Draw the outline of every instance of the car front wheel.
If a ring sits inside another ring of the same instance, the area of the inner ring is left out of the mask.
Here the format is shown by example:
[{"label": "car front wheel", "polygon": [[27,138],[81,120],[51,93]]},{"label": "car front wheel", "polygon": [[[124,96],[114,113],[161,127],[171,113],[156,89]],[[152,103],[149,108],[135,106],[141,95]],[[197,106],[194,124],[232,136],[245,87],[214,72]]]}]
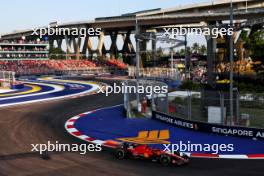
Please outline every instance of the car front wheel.
[{"label": "car front wheel", "polygon": [[168,166],[171,162],[171,157],[167,155],[161,155],[160,159],[160,163],[164,166]]}]

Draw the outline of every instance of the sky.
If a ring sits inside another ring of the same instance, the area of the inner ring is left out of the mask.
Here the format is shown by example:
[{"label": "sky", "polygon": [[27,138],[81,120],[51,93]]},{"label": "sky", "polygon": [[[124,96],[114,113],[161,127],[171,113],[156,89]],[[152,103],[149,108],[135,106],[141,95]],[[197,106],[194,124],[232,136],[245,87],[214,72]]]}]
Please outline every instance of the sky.
[{"label": "sky", "polygon": [[[45,26],[52,22],[64,23],[77,21],[90,20],[94,20],[94,18],[99,17],[114,16],[126,13],[136,12],[136,11],[159,8],[169,8],[191,4],[205,2],[210,2],[213,0],[143,0],[46,0],[42,1],[38,0],[0,0],[0,35],[18,30],[30,29],[38,27]],[[188,35],[188,45],[191,46],[195,42],[200,41],[198,42],[205,45],[205,40],[203,36],[197,36],[193,37]],[[119,48],[122,48],[121,39],[118,39],[117,43]],[[93,41],[95,44],[97,39],[93,39],[96,41]],[[110,46],[110,42],[106,42]]]},{"label": "sky", "polygon": [[42,1],[38,0],[0,0],[0,34],[11,32],[17,30],[33,28],[47,25],[51,22],[57,21],[60,23],[76,21],[91,20],[97,17],[109,16],[113,16],[136,11],[157,8],[169,8],[177,6],[189,4],[203,2],[207,2],[211,0],[142,0],[46,0]]}]

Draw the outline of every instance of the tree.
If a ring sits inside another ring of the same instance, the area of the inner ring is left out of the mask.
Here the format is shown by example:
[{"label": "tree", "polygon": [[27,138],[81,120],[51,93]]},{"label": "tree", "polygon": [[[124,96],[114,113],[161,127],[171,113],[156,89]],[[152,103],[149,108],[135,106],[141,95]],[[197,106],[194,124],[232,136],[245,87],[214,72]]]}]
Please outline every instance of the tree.
[{"label": "tree", "polygon": [[245,32],[243,33],[241,38],[245,41],[246,45],[246,48],[250,51],[250,55],[253,61],[259,61],[262,63],[254,66],[254,70],[258,73],[259,72],[263,72],[264,70],[264,34],[264,30],[262,29],[255,32],[251,35],[248,37]]},{"label": "tree", "polygon": [[192,53],[196,53],[197,54],[200,48],[199,44],[197,43],[193,43],[193,47],[192,45],[191,50]]},{"label": "tree", "polygon": [[49,49],[50,60],[51,59],[65,59],[65,53],[62,49],[58,48],[55,48],[53,47]]},{"label": "tree", "polygon": [[199,52],[197,52],[201,55],[206,55],[207,49],[205,45],[201,45],[199,49]]},{"label": "tree", "polygon": [[157,56],[155,56],[159,59],[163,57],[164,55],[163,51],[161,47],[159,47],[156,52],[157,52]]},{"label": "tree", "polygon": [[261,61],[259,60],[264,61],[264,51],[263,53],[264,47],[264,30],[259,30],[252,34],[252,35],[249,39],[249,47],[251,51],[251,55],[253,60],[259,61]]},{"label": "tree", "polygon": [[189,46],[186,47],[187,53],[189,55],[190,55],[192,50],[191,51],[191,47]]}]

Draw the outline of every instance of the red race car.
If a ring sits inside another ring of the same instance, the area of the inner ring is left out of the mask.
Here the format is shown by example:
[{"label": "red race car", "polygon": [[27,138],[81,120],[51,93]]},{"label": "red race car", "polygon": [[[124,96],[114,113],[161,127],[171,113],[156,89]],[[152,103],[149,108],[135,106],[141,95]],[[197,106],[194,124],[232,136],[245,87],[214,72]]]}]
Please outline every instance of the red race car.
[{"label": "red race car", "polygon": [[137,144],[127,143],[123,143],[116,149],[115,154],[116,158],[121,159],[128,158],[130,157],[143,159],[160,162],[162,165],[167,166],[171,164],[175,164],[179,166],[184,165],[189,163],[189,158],[187,155],[178,153],[170,154],[161,150],[162,149],[156,149],[152,148],[147,145],[143,144],[144,145]]}]

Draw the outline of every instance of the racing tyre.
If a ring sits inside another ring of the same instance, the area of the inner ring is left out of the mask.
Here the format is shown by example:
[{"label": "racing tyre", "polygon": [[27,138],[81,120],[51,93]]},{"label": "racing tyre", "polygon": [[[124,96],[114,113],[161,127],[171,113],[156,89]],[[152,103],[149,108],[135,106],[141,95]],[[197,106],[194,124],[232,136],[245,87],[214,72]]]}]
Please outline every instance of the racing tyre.
[{"label": "racing tyre", "polygon": [[115,153],[116,158],[122,160],[120,159],[124,159],[126,157],[126,153],[124,149],[120,148],[121,149],[117,149]]},{"label": "racing tyre", "polygon": [[160,158],[160,163],[164,166],[168,166],[171,162],[171,157],[167,155],[161,155]]}]

